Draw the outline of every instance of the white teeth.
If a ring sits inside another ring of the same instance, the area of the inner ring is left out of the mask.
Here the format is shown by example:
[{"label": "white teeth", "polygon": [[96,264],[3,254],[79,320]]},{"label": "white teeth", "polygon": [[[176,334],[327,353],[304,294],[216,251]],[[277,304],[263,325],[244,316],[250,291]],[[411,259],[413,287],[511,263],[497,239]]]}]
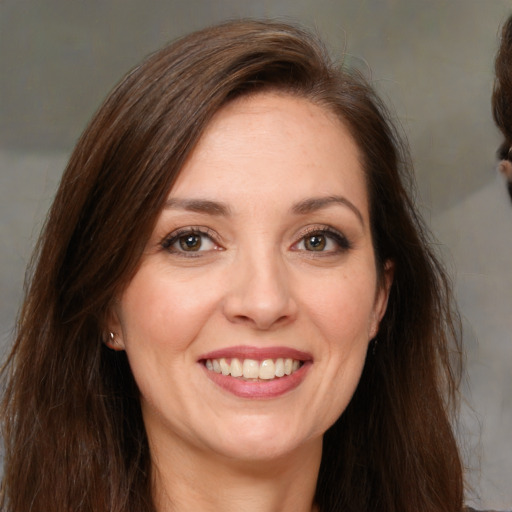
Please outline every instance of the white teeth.
[{"label": "white teeth", "polygon": [[267,359],[260,361],[252,359],[242,359],[234,358],[230,360],[225,358],[218,359],[209,359],[204,362],[207,369],[226,376],[230,375],[233,377],[242,377],[246,379],[250,379],[271,380],[277,377],[279,378],[293,373],[301,367],[301,361],[288,358]]},{"label": "white teeth", "polygon": [[274,378],[275,376],[275,365],[273,360],[272,359],[269,359],[262,361],[260,366],[259,369],[259,378],[265,380],[269,380]]},{"label": "white teeth", "polygon": [[231,362],[231,376],[234,377],[241,377],[243,374],[243,368],[241,363],[238,358],[233,358]]},{"label": "white teeth", "polygon": [[244,378],[248,379],[253,378],[258,378],[259,376],[259,365],[258,361],[250,359],[245,359],[243,363],[243,374]]},{"label": "white teeth", "polygon": [[282,358],[278,358],[276,361],[275,366],[275,376],[278,377],[283,377],[285,374],[284,364],[284,360]]},{"label": "white teeth", "polygon": [[230,366],[223,357],[219,361],[220,366],[222,374],[225,375],[229,375],[230,373]]},{"label": "white teeth", "polygon": [[290,375],[292,372],[293,359],[288,358],[284,360],[284,372],[286,375]]}]

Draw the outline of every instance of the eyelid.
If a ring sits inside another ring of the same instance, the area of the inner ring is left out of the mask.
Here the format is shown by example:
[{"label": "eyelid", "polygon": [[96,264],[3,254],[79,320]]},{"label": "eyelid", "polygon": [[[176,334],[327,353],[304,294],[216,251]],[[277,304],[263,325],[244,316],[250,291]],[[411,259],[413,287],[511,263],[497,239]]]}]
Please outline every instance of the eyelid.
[{"label": "eyelid", "polygon": [[186,251],[172,250],[172,246],[177,242],[180,237],[187,235],[201,235],[210,239],[215,246],[218,246],[218,249],[222,249],[222,245],[219,242],[219,237],[217,233],[210,228],[202,226],[185,226],[177,229],[168,234],[161,240],[160,245],[163,249],[173,254],[178,254],[187,257],[197,257],[201,253],[210,252],[208,251],[192,251],[188,252]]},{"label": "eyelid", "polygon": [[[339,230],[329,225],[314,225],[312,226],[308,226],[297,235],[297,241],[292,246],[293,249],[306,238],[313,235],[318,234],[325,236],[333,240],[339,246],[339,252],[343,252],[352,248],[352,242]],[[318,251],[317,255],[323,254],[332,254],[333,251]],[[313,253],[315,251],[309,251]]]}]

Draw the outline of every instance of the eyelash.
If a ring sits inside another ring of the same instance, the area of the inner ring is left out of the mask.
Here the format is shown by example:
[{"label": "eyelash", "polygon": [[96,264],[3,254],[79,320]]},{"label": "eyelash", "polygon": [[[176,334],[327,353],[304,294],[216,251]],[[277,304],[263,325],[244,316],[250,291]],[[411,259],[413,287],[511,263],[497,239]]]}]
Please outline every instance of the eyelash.
[{"label": "eyelash", "polygon": [[199,257],[203,251],[189,251],[181,250],[173,247],[182,237],[191,236],[198,236],[202,238],[207,237],[215,246],[219,246],[216,240],[215,232],[207,228],[197,227],[185,227],[173,232],[164,239],[161,244],[163,249],[173,254],[177,254],[184,257]]},{"label": "eyelash", "polygon": [[315,226],[308,228],[305,232],[301,233],[300,239],[291,246],[295,247],[302,243],[305,243],[307,239],[316,236],[322,236],[333,241],[337,245],[337,249],[334,251],[305,251],[308,252],[329,255],[329,254],[345,252],[352,249],[352,244],[347,237],[337,230],[327,225],[322,226]]},{"label": "eyelash", "polygon": [[[312,226],[301,233],[300,238],[292,246],[292,250],[298,251],[301,250],[318,255],[328,255],[345,252],[352,248],[352,243],[340,232],[330,226]],[[184,227],[168,235],[161,243],[161,248],[173,254],[185,257],[200,257],[201,253],[208,252],[208,250],[186,251],[173,247],[182,237],[193,236],[206,237],[219,250],[219,246],[215,232],[207,228],[197,227]],[[333,241],[337,246],[336,250],[323,250],[317,251],[296,248],[301,244],[306,243],[307,239],[315,236],[322,237]],[[203,239],[200,243],[204,243]]]}]

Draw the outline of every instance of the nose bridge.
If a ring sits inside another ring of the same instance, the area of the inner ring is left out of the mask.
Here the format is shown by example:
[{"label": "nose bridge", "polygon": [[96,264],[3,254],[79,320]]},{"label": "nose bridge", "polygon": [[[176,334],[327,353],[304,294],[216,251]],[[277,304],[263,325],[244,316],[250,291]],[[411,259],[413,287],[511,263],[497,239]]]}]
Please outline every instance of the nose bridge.
[{"label": "nose bridge", "polygon": [[267,329],[278,323],[282,323],[293,318],[296,311],[296,305],[292,295],[291,284],[288,269],[278,248],[269,246],[268,242],[248,251],[239,251],[233,265],[228,291],[225,301],[225,312],[231,321],[250,323],[258,329]]}]

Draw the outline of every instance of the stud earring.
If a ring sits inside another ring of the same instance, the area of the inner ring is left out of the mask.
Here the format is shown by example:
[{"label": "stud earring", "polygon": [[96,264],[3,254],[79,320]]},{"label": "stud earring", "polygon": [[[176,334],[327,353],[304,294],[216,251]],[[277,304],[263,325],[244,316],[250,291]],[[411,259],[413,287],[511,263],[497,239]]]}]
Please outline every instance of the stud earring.
[{"label": "stud earring", "polygon": [[113,332],[109,331],[106,335],[103,336],[103,343],[107,345],[114,344],[115,342],[115,335]]},{"label": "stud earring", "polygon": [[103,340],[104,344],[109,348],[116,351],[120,351],[123,349],[116,340],[116,336],[114,332],[109,331],[107,337],[108,338]]}]

